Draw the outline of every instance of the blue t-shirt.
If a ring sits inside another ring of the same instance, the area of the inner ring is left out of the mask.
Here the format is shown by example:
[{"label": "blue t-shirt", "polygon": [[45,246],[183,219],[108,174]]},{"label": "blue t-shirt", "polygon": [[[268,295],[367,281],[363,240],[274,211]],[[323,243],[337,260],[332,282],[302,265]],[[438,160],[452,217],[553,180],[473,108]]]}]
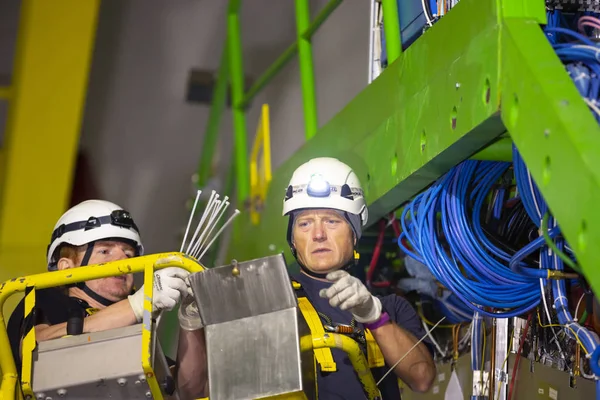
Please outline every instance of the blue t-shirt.
[{"label": "blue t-shirt", "polygon": [[[322,373],[317,366],[317,380],[319,400],[365,400],[365,395],[361,384],[346,353],[338,349],[331,349],[337,368],[336,372]],[[351,313],[331,306],[327,299],[319,297],[319,291],[332,285],[331,283],[314,279],[302,273],[292,275],[293,279],[300,283],[307,297],[315,309],[329,317],[334,323],[343,324],[350,324],[353,318]],[[425,335],[419,318],[410,303],[401,297],[394,295],[380,297],[383,308],[389,315],[391,320],[404,329],[408,331],[419,339]],[[397,378],[394,373],[390,373],[379,386],[383,400],[396,400],[401,398]],[[371,369],[376,382],[389,370],[389,366]]]}]

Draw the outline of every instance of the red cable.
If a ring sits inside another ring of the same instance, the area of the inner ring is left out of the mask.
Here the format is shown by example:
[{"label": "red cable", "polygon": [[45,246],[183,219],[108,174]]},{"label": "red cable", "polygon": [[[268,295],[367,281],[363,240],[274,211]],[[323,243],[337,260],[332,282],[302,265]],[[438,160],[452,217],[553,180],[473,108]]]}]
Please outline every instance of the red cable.
[{"label": "red cable", "polygon": [[385,221],[381,220],[379,224],[380,225],[380,229],[377,240],[367,274],[367,286],[371,285],[377,287],[381,287],[377,285],[372,285],[372,280],[374,273],[376,265],[378,261],[380,255],[384,237],[385,233]]},{"label": "red cable", "polygon": [[508,396],[507,400],[511,400],[514,387],[515,378],[519,367],[519,363],[521,356],[524,344],[525,339],[526,339],[530,323],[532,318],[532,314],[529,314],[524,331],[523,335],[521,339],[518,352],[516,356],[515,363],[512,371],[509,388]]}]

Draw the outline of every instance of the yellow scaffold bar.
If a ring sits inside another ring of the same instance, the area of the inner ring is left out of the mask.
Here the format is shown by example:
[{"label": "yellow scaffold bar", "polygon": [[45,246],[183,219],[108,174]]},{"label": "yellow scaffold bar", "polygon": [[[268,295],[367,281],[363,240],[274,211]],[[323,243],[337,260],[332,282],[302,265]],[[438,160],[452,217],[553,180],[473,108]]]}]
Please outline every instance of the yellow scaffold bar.
[{"label": "yellow scaffold bar", "polygon": [[[0,368],[2,372],[2,380],[0,388],[0,400],[15,400],[18,376],[10,345],[4,316],[2,311],[5,301],[14,294],[21,292],[25,292],[27,288],[33,287],[38,290],[53,287],[78,283],[84,281],[147,271],[169,267],[180,267],[191,273],[203,271],[204,269],[197,261],[182,253],[161,253],[112,262],[100,265],[95,265],[59,271],[49,272],[15,278],[0,284]],[[145,332],[145,348],[149,349],[150,336]],[[149,320],[149,312],[144,317],[144,324],[147,325]],[[149,358],[146,351],[144,357]]]},{"label": "yellow scaffold bar", "polygon": [[0,169],[0,276],[0,282],[12,275],[34,273],[33,264],[24,265],[25,271],[15,269],[22,266],[23,254],[37,254],[42,263],[51,228],[60,214],[67,208],[71,193],[71,185],[95,37],[100,0],[22,0],[15,55],[10,88],[3,88],[0,95],[7,95],[10,105],[7,116]]}]

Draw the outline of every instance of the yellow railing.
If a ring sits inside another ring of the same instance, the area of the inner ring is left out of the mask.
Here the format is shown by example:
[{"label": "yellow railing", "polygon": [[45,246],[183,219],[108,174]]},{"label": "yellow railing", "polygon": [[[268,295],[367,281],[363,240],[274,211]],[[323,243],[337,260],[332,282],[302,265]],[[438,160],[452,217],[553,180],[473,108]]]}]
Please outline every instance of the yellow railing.
[{"label": "yellow railing", "polygon": [[251,219],[254,224],[260,223],[260,213],[264,204],[269,184],[272,178],[271,165],[270,132],[270,127],[269,106],[263,103],[261,110],[261,116],[257,128],[250,160],[250,191]]},{"label": "yellow railing", "polygon": [[5,320],[2,310],[5,302],[10,296],[31,289],[43,289],[77,283],[90,280],[142,272],[145,272],[144,287],[145,294],[142,339],[142,364],[154,399],[162,399],[159,387],[153,372],[151,364],[152,323],[151,319],[153,282],[153,270],[169,267],[180,267],[192,273],[201,271],[205,268],[195,260],[182,253],[172,252],[174,253],[161,253],[112,262],[104,264],[83,267],[60,271],[56,271],[15,278],[0,284],[0,368],[2,372],[2,379],[0,389],[0,400],[14,400],[20,398],[20,391],[15,390],[18,383],[18,375],[7,332]]},{"label": "yellow railing", "polygon": [[[151,318],[154,270],[170,267],[180,267],[191,273],[203,271],[204,267],[194,259],[182,253],[175,252],[155,254],[98,265],[88,266],[66,270],[49,272],[15,278],[0,284],[0,368],[2,372],[2,379],[0,389],[0,400],[10,400],[21,399],[21,390],[16,390],[19,379],[6,328],[5,318],[2,312],[5,301],[11,296],[17,293],[32,292],[36,290],[78,283],[83,281],[136,273],[144,272],[144,311],[142,334],[142,364],[153,398],[159,400],[163,398],[151,364],[152,323]],[[346,352],[366,393],[369,400],[380,399],[380,394],[366,359],[357,343],[346,336],[329,333],[321,335],[305,336],[300,344],[302,351],[325,348],[337,348]],[[29,381],[25,392],[32,394]],[[30,308],[33,304],[27,304]]]}]

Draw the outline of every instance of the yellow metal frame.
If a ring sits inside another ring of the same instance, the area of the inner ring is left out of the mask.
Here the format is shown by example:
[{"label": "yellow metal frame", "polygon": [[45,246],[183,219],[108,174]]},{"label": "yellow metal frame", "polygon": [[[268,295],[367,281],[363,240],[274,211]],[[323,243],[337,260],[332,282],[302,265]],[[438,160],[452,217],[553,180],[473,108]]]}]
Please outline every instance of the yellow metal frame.
[{"label": "yellow metal frame", "polygon": [[[271,160],[270,135],[270,125],[269,108],[268,104],[262,104],[261,113],[256,133],[250,158],[250,196],[251,213],[250,211],[251,221],[255,224],[259,224],[260,220],[260,212],[264,203],[269,185],[272,179]],[[259,161],[259,154],[263,157]]]},{"label": "yellow metal frame", "polygon": [[[312,338],[311,348],[315,350],[329,348],[336,348],[346,352],[357,375],[362,385],[369,400],[381,399],[381,395],[370,369],[369,364],[357,342],[344,335],[332,333],[326,333],[321,336],[314,335]],[[301,345],[308,345],[307,341],[301,342]],[[307,350],[304,346],[301,351]]]},{"label": "yellow metal frame", "polygon": [[[0,282],[14,275],[35,273],[37,262],[22,262],[28,254],[41,256],[45,252],[48,238],[48,229],[68,206],[71,193],[71,187],[95,39],[100,0],[22,0],[21,5],[10,87],[0,87],[0,98],[8,100],[9,106],[4,134],[0,160],[0,265]],[[44,195],[41,202],[39,196],[44,193],[52,195]],[[9,309],[14,305],[11,300]]]},{"label": "yellow metal frame", "polygon": [[[145,291],[144,310],[145,308],[142,335],[142,366],[145,372],[152,393],[155,399],[162,399],[162,395],[151,366],[152,354],[152,322],[151,317],[152,303],[153,271],[168,267],[178,267],[186,270],[191,273],[203,271],[204,267],[194,259],[182,253],[174,252],[156,254],[97,265],[88,266],[66,270],[49,272],[15,278],[0,284],[0,368],[2,372],[2,379],[0,387],[0,400],[13,400],[21,398],[21,391],[17,391],[18,376],[6,328],[6,322],[2,311],[6,300],[11,296],[17,293],[24,292],[30,288],[42,289],[72,284],[85,281],[134,273],[144,272]],[[32,305],[26,300],[26,307]]]}]

